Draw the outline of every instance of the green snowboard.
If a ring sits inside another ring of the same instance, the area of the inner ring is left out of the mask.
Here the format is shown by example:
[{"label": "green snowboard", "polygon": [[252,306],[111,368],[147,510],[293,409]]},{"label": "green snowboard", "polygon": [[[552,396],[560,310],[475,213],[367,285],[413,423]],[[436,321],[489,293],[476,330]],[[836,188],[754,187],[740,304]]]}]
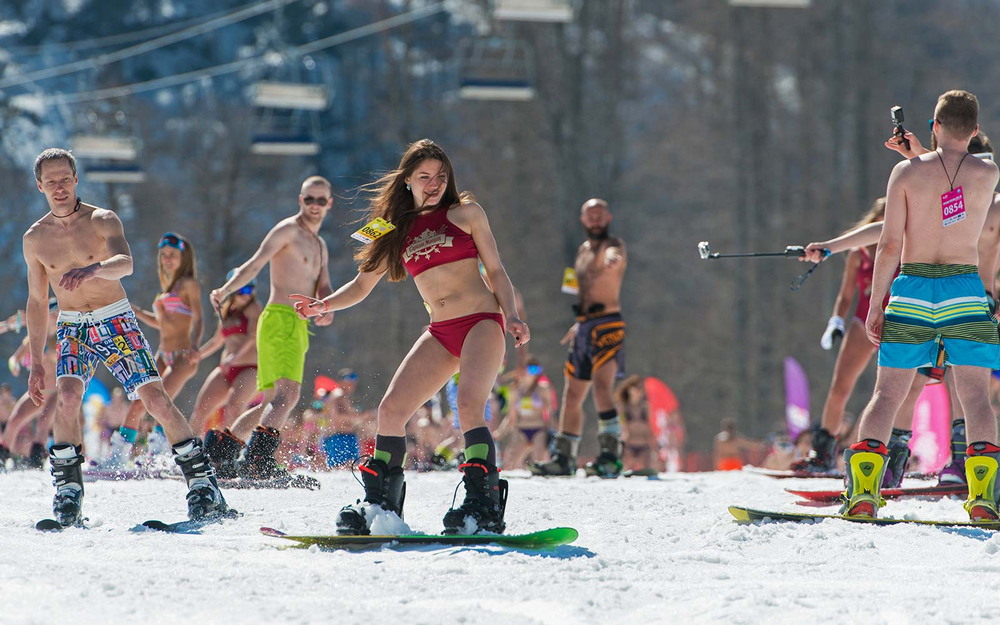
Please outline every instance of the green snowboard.
[{"label": "green snowboard", "polygon": [[729,511],[739,523],[748,523],[765,520],[799,522],[813,522],[828,519],[835,519],[858,523],[878,525],[910,524],[941,527],[963,527],[990,530],[1000,530],[1000,521],[985,521],[981,522],[965,521],[943,521],[885,518],[877,518],[851,517],[835,514],[817,514],[786,512],[765,511],[735,506],[730,506]]},{"label": "green snowboard", "polygon": [[261,527],[260,531],[265,535],[297,542],[301,547],[314,545],[328,549],[349,549],[356,550],[373,549],[385,545],[427,545],[446,546],[493,545],[521,549],[547,549],[571,543],[578,537],[578,532],[572,528],[554,528],[521,535],[335,535],[290,535],[272,528]]}]

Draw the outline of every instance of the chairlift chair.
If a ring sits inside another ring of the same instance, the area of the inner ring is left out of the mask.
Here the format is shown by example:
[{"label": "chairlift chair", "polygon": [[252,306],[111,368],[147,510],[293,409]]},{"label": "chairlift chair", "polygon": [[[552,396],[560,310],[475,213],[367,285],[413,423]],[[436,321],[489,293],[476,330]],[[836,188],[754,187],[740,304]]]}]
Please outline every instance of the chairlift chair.
[{"label": "chairlift chair", "polygon": [[87,164],[85,167],[87,179],[94,182],[115,183],[124,183],[128,184],[144,182],[146,177],[142,168],[137,163],[114,163],[104,162],[100,163]]},{"label": "chairlift chair", "polygon": [[730,6],[756,7],[762,8],[809,8],[812,0],[729,0]]},{"label": "chairlift chair", "polygon": [[257,129],[252,138],[251,152],[259,155],[306,156],[318,154],[321,149],[316,137],[319,133],[317,112],[328,107],[328,90],[321,85],[268,81],[260,81],[251,86],[251,102],[257,109],[255,114]]},{"label": "chairlift chair", "polygon": [[72,150],[75,156],[82,158],[106,159],[120,161],[134,161],[138,156],[137,142],[131,137],[120,137],[101,135],[77,135],[71,139]]},{"label": "chairlift chair", "polygon": [[569,0],[494,0],[493,17],[498,20],[561,23],[567,23],[573,21],[573,9]]},{"label": "chairlift chair", "polygon": [[497,37],[477,39],[460,46],[459,89],[459,96],[464,99],[508,101],[527,101],[535,98],[532,48],[523,41]]}]

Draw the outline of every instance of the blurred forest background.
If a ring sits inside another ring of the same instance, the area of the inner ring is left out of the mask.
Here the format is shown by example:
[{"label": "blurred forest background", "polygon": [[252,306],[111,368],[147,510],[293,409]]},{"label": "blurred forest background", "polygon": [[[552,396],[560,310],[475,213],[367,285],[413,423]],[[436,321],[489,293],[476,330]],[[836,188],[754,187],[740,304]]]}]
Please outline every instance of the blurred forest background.
[{"label": "blurred forest background", "polygon": [[[0,0],[0,185],[4,218],[0,224],[0,291],[6,293],[4,316],[23,306],[27,291],[19,235],[47,210],[29,169],[36,153],[48,146],[70,146],[80,134],[118,135],[136,141],[142,183],[95,183],[82,159],[80,197],[120,213],[136,260],[136,273],[124,282],[132,300],[147,308],[157,291],[156,242],[164,231],[178,231],[194,241],[204,295],[250,255],[273,222],[294,212],[300,180],[316,172],[333,180],[339,198],[322,231],[331,249],[331,273],[335,286],[354,276],[352,233],[364,203],[356,188],[394,166],[407,143],[428,136],[450,151],[460,188],[473,191],[486,209],[512,280],[523,293],[533,337],[530,347],[561,389],[562,336],[572,321],[572,296],[560,294],[560,279],[585,235],[577,219],[580,205],[593,195],[609,200],[615,217],[612,230],[629,245],[630,264],[624,294],[628,371],[666,380],[680,398],[692,449],[709,449],[721,417],[736,416],[741,430],[757,438],[784,428],[783,358],[791,354],[804,365],[810,380],[814,420],[822,407],[835,355],[818,347],[841,278],[842,258],[825,262],[796,293],[788,285],[808,267],[787,259],[699,260],[695,245],[706,239],[717,252],[774,251],[834,235],[851,225],[883,190],[896,156],[881,145],[890,133],[889,107],[900,104],[923,142],[937,94],[951,88],[967,88],[980,96],[982,129],[1000,128],[1000,40],[990,28],[1000,17],[998,0],[816,0],[799,9],[731,5],[727,0],[567,0],[573,14],[566,23],[497,19],[492,0],[214,0]],[[365,402],[375,404],[427,318],[413,284],[382,284],[368,300],[315,332],[307,369],[314,374],[356,368]],[[251,86],[265,80],[323,86],[329,105],[300,119],[322,148],[313,156],[254,155],[250,139],[267,121],[249,99]],[[496,62],[534,87],[534,97],[516,102],[461,98],[458,87],[465,75]],[[873,382],[873,369],[862,380],[849,410],[861,411]],[[21,336],[0,337],[1,352],[12,353]],[[26,381],[3,372],[0,379],[21,392]],[[190,383],[180,405],[189,406],[202,376]],[[495,45],[512,54],[496,59]]]}]

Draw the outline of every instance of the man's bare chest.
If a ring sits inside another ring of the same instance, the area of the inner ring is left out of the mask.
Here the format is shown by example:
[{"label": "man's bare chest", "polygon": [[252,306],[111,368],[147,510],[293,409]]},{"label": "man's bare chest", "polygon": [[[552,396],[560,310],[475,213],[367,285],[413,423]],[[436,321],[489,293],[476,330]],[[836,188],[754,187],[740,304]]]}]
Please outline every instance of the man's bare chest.
[{"label": "man's bare chest", "polygon": [[37,256],[40,262],[50,269],[60,269],[84,266],[103,259],[107,256],[106,246],[102,240],[94,235],[80,232],[64,233],[50,231],[42,233],[41,242]]},{"label": "man's bare chest", "polygon": [[604,269],[603,265],[599,260],[599,255],[600,249],[583,249],[578,252],[575,267],[578,276],[582,275],[586,277],[593,278],[597,277]]}]

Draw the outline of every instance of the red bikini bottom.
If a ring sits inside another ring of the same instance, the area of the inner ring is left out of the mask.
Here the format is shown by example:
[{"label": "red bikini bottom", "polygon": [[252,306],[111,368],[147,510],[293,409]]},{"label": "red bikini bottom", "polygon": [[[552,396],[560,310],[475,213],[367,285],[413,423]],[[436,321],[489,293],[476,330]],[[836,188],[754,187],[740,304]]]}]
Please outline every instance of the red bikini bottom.
[{"label": "red bikini bottom", "polygon": [[476,313],[439,322],[431,322],[428,328],[431,335],[450,353],[456,357],[460,357],[465,338],[475,325],[484,320],[492,320],[499,324],[502,332],[506,332],[503,315],[499,313]]}]

